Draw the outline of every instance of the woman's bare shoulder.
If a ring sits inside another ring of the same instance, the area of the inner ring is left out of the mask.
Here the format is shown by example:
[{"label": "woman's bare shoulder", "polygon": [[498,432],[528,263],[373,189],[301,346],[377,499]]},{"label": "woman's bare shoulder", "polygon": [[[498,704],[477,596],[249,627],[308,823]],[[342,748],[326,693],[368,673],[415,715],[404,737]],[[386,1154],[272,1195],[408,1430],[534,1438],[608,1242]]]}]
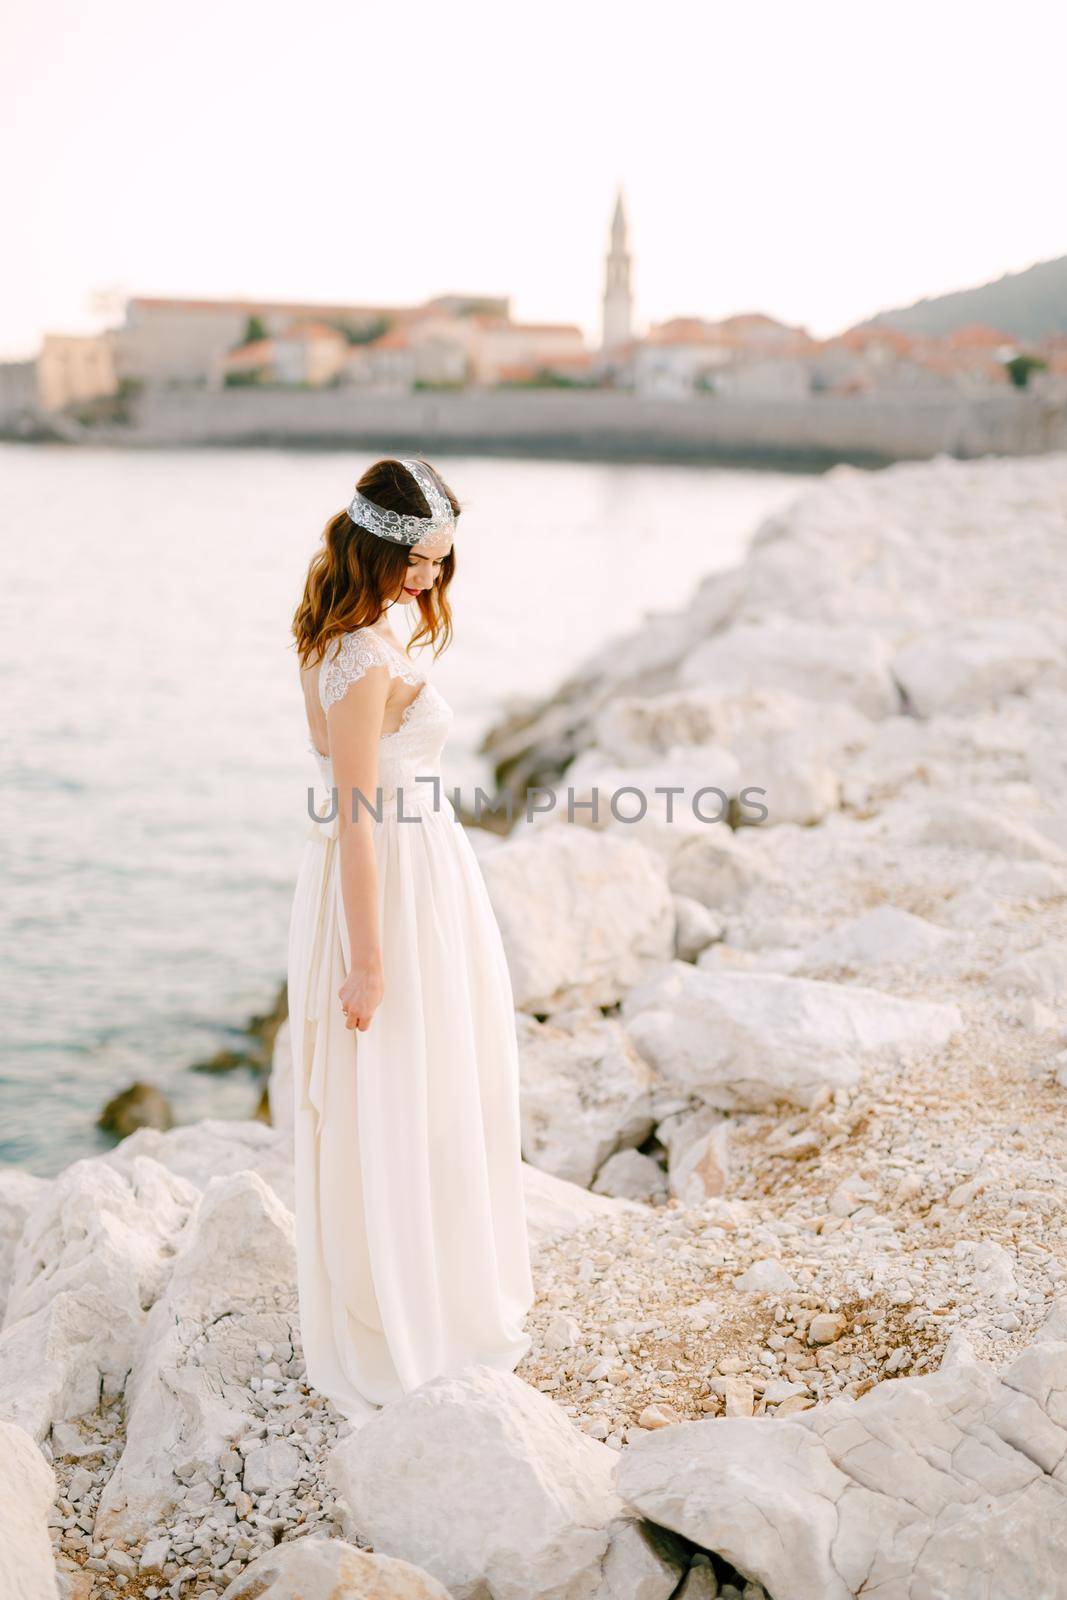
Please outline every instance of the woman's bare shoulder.
[{"label": "woman's bare shoulder", "polygon": [[369,628],[360,628],[341,635],[335,651],[328,651],[323,663],[319,682],[321,699],[325,709],[344,696],[350,686],[376,667],[383,667],[389,670],[390,657],[382,641]]}]

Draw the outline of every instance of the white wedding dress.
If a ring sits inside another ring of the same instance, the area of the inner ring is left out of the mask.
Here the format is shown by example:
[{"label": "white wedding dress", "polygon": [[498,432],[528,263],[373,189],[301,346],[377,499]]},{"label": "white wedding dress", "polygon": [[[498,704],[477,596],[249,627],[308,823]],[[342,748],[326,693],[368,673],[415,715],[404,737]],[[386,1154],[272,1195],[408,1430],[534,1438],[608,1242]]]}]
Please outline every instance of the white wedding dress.
[{"label": "white wedding dress", "polygon": [[[295,1192],[300,1317],[308,1382],[354,1422],[433,1377],[474,1361],[511,1371],[531,1347],[523,1322],[533,1298],[520,1150],[518,1051],[512,989],[503,944],[477,857],[442,787],[440,761],[454,712],[406,653],[366,627],[335,641],[319,668],[319,694],[324,710],[372,665],[386,664],[391,675],[422,686],[396,731],[380,737],[379,794],[365,797],[382,815],[372,821],[378,873],[384,996],[366,1031],[346,1029],[338,992],[348,972],[349,942],[342,901],[337,823],[310,822],[292,905],[288,953],[288,987],[293,1061]],[[330,760],[311,744],[322,791],[315,812],[327,816],[334,782]]]}]

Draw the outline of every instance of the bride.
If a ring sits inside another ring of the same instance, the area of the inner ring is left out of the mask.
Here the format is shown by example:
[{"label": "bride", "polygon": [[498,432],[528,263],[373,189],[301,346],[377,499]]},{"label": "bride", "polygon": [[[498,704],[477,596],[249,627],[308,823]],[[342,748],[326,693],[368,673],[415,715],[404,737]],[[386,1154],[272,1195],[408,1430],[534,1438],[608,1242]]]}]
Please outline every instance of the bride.
[{"label": "bride", "polygon": [[520,1152],[518,1053],[512,989],[502,941],[476,855],[443,789],[439,764],[454,712],[389,627],[387,611],[394,603],[418,609],[412,641],[444,648],[452,635],[448,590],[456,568],[455,529],[461,505],[435,469],[421,459],[381,459],[363,474],[349,507],[328,521],[293,621],[313,755],[326,799],[310,822],[292,905],[287,957],[295,1115],[295,1196],[300,1317],[308,1381],[354,1423],[427,1380],[473,1361],[512,1371],[532,1345],[523,1323],[533,1299]]}]

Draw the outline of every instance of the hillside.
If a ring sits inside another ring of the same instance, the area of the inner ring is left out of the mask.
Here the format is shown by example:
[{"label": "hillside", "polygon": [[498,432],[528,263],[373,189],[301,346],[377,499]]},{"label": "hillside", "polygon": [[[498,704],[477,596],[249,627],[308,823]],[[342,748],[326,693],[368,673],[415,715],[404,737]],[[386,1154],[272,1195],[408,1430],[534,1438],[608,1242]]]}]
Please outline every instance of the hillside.
[{"label": "hillside", "polygon": [[1067,332],[1067,255],[1037,264],[1019,273],[1005,274],[995,281],[942,296],[924,298],[907,307],[886,310],[858,326],[888,325],[908,333],[941,336],[970,323],[984,323],[1026,340],[1037,340],[1050,334]]}]

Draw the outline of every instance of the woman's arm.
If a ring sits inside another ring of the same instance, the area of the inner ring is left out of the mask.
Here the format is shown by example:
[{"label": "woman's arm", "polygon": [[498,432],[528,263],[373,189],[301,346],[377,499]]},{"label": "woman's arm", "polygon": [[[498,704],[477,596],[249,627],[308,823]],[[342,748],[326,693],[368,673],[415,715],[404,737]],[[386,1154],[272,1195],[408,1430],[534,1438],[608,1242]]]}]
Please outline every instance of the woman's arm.
[{"label": "woman's arm", "polygon": [[381,664],[364,671],[326,711],[333,776],[338,790],[338,819],[342,900],[350,947],[351,969],[339,993],[341,1004],[348,1007],[346,1026],[364,1031],[368,1026],[384,992],[379,919],[379,885],[373,833],[374,819],[359,797],[364,796],[368,806],[377,807],[379,742],[389,685],[389,670]]}]

